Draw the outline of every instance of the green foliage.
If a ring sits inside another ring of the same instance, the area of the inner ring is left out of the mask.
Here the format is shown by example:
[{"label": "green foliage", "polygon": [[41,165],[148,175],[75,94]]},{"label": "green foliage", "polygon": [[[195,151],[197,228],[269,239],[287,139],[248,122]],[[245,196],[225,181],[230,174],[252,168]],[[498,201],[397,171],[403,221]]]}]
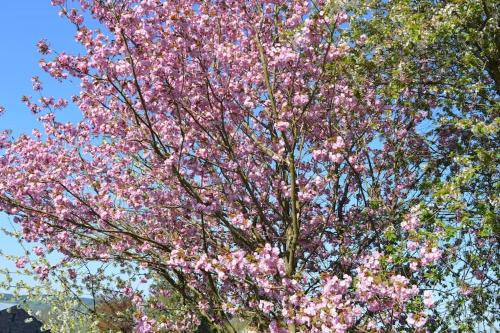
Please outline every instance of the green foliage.
[{"label": "green foliage", "polygon": [[[499,209],[499,177],[500,153],[499,149],[500,79],[500,5],[495,1],[468,0],[434,1],[390,0],[367,0],[346,5],[351,14],[350,29],[345,30],[342,38],[354,45],[363,34],[367,38],[338,70],[346,70],[353,81],[360,85],[367,81],[375,82],[378,94],[389,103],[395,102],[406,92],[413,96],[404,101],[406,107],[416,112],[426,111],[429,125],[418,130],[435,148],[425,168],[425,177],[418,191],[427,195],[419,196],[427,210],[422,215],[422,220],[430,226],[439,227],[443,232],[434,236],[435,243],[447,249],[446,262],[427,271],[425,275],[428,284],[439,290],[440,306],[434,310],[444,320],[431,323],[435,329],[458,329],[464,332],[474,330],[485,331],[499,324],[493,318],[498,318],[499,269],[498,242],[500,236]],[[399,236],[391,227],[384,236],[391,242]],[[415,239],[433,237],[429,234],[424,236],[422,232]],[[396,116],[389,111],[388,116]]]}]

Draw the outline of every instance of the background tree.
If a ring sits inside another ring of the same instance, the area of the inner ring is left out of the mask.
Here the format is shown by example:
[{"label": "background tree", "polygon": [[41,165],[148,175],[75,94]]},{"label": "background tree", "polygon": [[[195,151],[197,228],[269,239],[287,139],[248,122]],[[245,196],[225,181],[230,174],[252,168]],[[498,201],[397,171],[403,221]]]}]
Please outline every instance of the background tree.
[{"label": "background tree", "polygon": [[[43,328],[52,332],[68,333],[81,332],[97,332],[95,322],[97,317],[93,315],[93,301],[89,298],[84,298],[86,290],[83,284],[76,282],[73,275],[79,268],[78,262],[60,262],[52,265],[39,246],[29,247],[22,240],[22,236],[14,231],[2,230],[10,236],[18,238],[20,247],[24,250],[23,256],[16,256],[0,251],[0,260],[17,263],[15,269],[0,269],[0,288],[2,292],[0,301],[21,307],[43,323]],[[9,248],[5,251],[13,250]]]},{"label": "background tree", "polygon": [[132,316],[127,314],[133,307],[133,305],[129,299],[125,299],[121,300],[117,299],[118,300],[108,300],[104,302],[97,306],[97,311],[102,315],[98,321],[97,328],[102,332],[121,332],[125,333],[129,332],[133,332],[134,325],[134,321]]},{"label": "background tree", "polygon": [[348,71],[359,80],[364,80],[368,74],[378,85],[379,94],[390,97],[405,91],[413,91],[412,97],[404,102],[415,110],[421,109],[429,113],[432,121],[421,127],[432,148],[433,159],[426,167],[426,181],[421,184],[433,194],[424,201],[436,217],[427,221],[443,229],[440,242],[446,250],[442,265],[429,283],[439,292],[436,318],[443,318],[433,326],[445,330],[458,328],[462,331],[488,331],[499,324],[493,319],[498,317],[498,172],[499,158],[498,153],[499,75],[499,6],[493,1],[365,1],[349,8],[353,13],[348,38],[363,36],[364,50],[350,57]]}]

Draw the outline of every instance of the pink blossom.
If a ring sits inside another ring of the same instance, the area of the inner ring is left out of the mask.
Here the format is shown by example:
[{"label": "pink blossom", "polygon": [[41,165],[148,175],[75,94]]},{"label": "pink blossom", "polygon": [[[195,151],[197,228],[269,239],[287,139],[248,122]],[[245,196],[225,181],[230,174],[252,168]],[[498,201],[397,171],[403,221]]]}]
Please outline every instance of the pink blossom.
[{"label": "pink blossom", "polygon": [[154,319],[150,319],[146,316],[142,316],[136,324],[135,331],[138,333],[150,333],[154,331],[154,326],[156,322]]},{"label": "pink blossom", "polygon": [[317,149],[319,150],[315,150],[312,152],[312,156],[315,160],[322,161],[324,160],[329,156],[327,151],[325,150]]},{"label": "pink blossom", "polygon": [[421,260],[421,264],[424,266],[431,264],[435,262],[441,258],[442,252],[442,251],[435,247],[431,247],[433,248],[423,248],[420,250]]},{"label": "pink blossom", "polygon": [[38,247],[38,246],[34,248],[33,249],[34,253],[38,256],[42,256],[44,253],[45,252],[43,248],[42,247]]},{"label": "pink blossom", "polygon": [[423,294],[423,302],[425,306],[430,308],[433,307],[434,303],[432,291],[428,290],[425,290]]},{"label": "pink blossom", "polygon": [[338,153],[330,153],[328,156],[330,161],[334,163],[339,163],[343,161],[343,157],[342,154]]},{"label": "pink blossom", "polygon": [[402,223],[401,226],[404,230],[409,231],[416,230],[418,227],[420,223],[418,216],[414,213],[412,213],[408,215]]},{"label": "pink blossom", "polygon": [[77,274],[75,270],[73,269],[69,269],[68,272],[69,277],[71,280],[75,280],[77,276]]},{"label": "pink blossom", "polygon": [[418,243],[413,241],[408,241],[407,244],[407,248],[411,251],[415,251],[418,247]]},{"label": "pink blossom", "polygon": [[304,94],[299,94],[295,96],[293,100],[295,105],[299,107],[302,106],[304,106],[308,101],[308,96]]},{"label": "pink blossom", "polygon": [[27,263],[29,262],[29,258],[25,257],[20,257],[22,258],[17,259],[16,263],[16,267],[20,269],[24,268],[26,264]]},{"label": "pink blossom", "polygon": [[278,323],[276,321],[272,321],[270,325],[269,324],[270,333],[288,333],[288,330],[286,328],[280,327]]},{"label": "pink blossom", "polygon": [[345,12],[340,12],[336,14],[335,20],[338,25],[340,25],[347,22],[349,18],[347,13]]},{"label": "pink blossom", "polygon": [[422,328],[425,324],[427,321],[427,317],[423,314],[414,314],[412,313],[408,315],[406,321],[410,326],[417,328]]},{"label": "pink blossom", "polygon": [[38,76],[33,76],[31,80],[32,82],[32,87],[34,91],[41,91],[42,89],[42,85],[40,81]]},{"label": "pink blossom", "polygon": [[268,301],[262,300],[260,300],[259,303],[259,307],[263,312],[268,313],[274,310],[274,304]]},{"label": "pink blossom", "polygon": [[338,136],[336,139],[336,141],[331,145],[331,149],[336,150],[337,150],[341,149],[345,147],[345,143],[342,137]]},{"label": "pink blossom", "polygon": [[48,276],[49,272],[49,267],[45,266],[36,266],[34,270],[35,272],[41,280],[45,280]]},{"label": "pink blossom", "polygon": [[486,278],[486,274],[481,270],[474,270],[473,273],[474,277],[479,280],[484,280]]},{"label": "pink blossom", "polygon": [[287,129],[289,127],[289,123],[284,121],[281,121],[276,123],[276,127],[279,131],[283,131]]},{"label": "pink blossom", "polygon": [[37,44],[38,51],[42,54],[47,54],[51,53],[50,47],[49,46],[47,42],[48,41],[41,39]]}]

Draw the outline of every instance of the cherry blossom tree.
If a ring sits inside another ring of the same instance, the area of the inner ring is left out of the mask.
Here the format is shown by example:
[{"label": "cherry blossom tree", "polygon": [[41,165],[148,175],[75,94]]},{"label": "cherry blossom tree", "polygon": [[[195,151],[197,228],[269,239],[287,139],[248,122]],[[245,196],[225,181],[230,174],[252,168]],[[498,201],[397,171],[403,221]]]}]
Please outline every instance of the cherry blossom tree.
[{"label": "cherry blossom tree", "polygon": [[[69,102],[55,97],[23,98],[30,110],[39,114],[45,130],[13,139],[4,133],[0,138],[0,209],[15,217],[27,241],[43,243],[45,250],[57,250],[69,260],[98,261],[138,267],[152,283],[149,301],[135,289],[124,286],[122,292],[139,309],[135,316],[137,332],[188,331],[201,320],[220,332],[236,332],[236,319],[255,332],[321,332],[424,331],[430,320],[435,300],[427,282],[443,256],[442,225],[433,222],[434,212],[424,203],[431,190],[424,184],[435,146],[416,128],[425,121],[434,103],[416,108],[414,102],[426,89],[408,84],[405,89],[381,91],[374,77],[356,78],[352,58],[365,48],[366,36],[346,36],[350,15],[333,1],[252,0],[198,1],[123,0],[119,1],[51,1],[76,27],[76,40],[85,48],[84,54],[53,53],[47,40],[38,42],[42,68],[57,80],[80,79],[81,89],[71,102],[81,111],[82,120],[76,123],[60,123],[55,115]],[[161,300],[174,294],[182,300],[183,308],[171,309]],[[32,88],[43,92],[42,83],[35,76]],[[51,271],[49,266],[38,268],[42,279]],[[174,311],[176,316],[161,316]]]}]

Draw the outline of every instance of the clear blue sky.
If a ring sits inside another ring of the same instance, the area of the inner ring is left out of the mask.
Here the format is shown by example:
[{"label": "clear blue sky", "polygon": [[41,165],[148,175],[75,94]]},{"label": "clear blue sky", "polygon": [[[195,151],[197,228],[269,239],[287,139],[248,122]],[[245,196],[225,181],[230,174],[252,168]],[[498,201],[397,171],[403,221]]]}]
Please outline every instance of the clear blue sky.
[{"label": "clear blue sky", "polygon": [[[22,133],[30,133],[33,128],[38,127],[37,119],[20,100],[23,95],[38,97],[31,89],[31,77],[35,75],[39,76],[44,84],[46,95],[53,95],[57,97],[67,97],[79,90],[76,82],[72,84],[68,82],[62,84],[49,78],[39,67],[38,62],[41,56],[37,51],[35,44],[42,38],[47,39],[54,50],[76,53],[80,50],[74,39],[74,27],[58,15],[58,9],[50,5],[50,0],[21,0],[17,1],[2,1],[0,9],[0,105],[4,106],[7,111],[0,119],[0,130],[12,129],[15,137]],[[0,249],[4,252],[14,254],[23,253],[16,241],[0,234]],[[78,118],[78,111],[71,106],[66,110],[62,110],[58,117],[65,120]],[[8,217],[0,212],[0,226],[5,227],[9,226]],[[5,262],[0,257],[0,268],[12,268],[13,264]]]},{"label": "clear blue sky", "polygon": [[19,101],[22,95],[38,96],[31,89],[31,77],[36,74],[41,78],[48,94],[52,94],[66,96],[76,91],[76,84],[72,86],[66,83],[60,84],[46,76],[40,69],[38,63],[40,57],[35,46],[38,41],[43,38],[47,39],[55,51],[78,52],[79,48],[74,39],[74,27],[58,15],[58,9],[50,5],[50,0],[21,0],[19,1],[6,1],[1,4],[0,15],[0,104],[6,107],[7,113],[0,120],[0,129],[11,128],[17,134],[21,132],[30,132],[33,127],[37,126],[36,117]]}]

